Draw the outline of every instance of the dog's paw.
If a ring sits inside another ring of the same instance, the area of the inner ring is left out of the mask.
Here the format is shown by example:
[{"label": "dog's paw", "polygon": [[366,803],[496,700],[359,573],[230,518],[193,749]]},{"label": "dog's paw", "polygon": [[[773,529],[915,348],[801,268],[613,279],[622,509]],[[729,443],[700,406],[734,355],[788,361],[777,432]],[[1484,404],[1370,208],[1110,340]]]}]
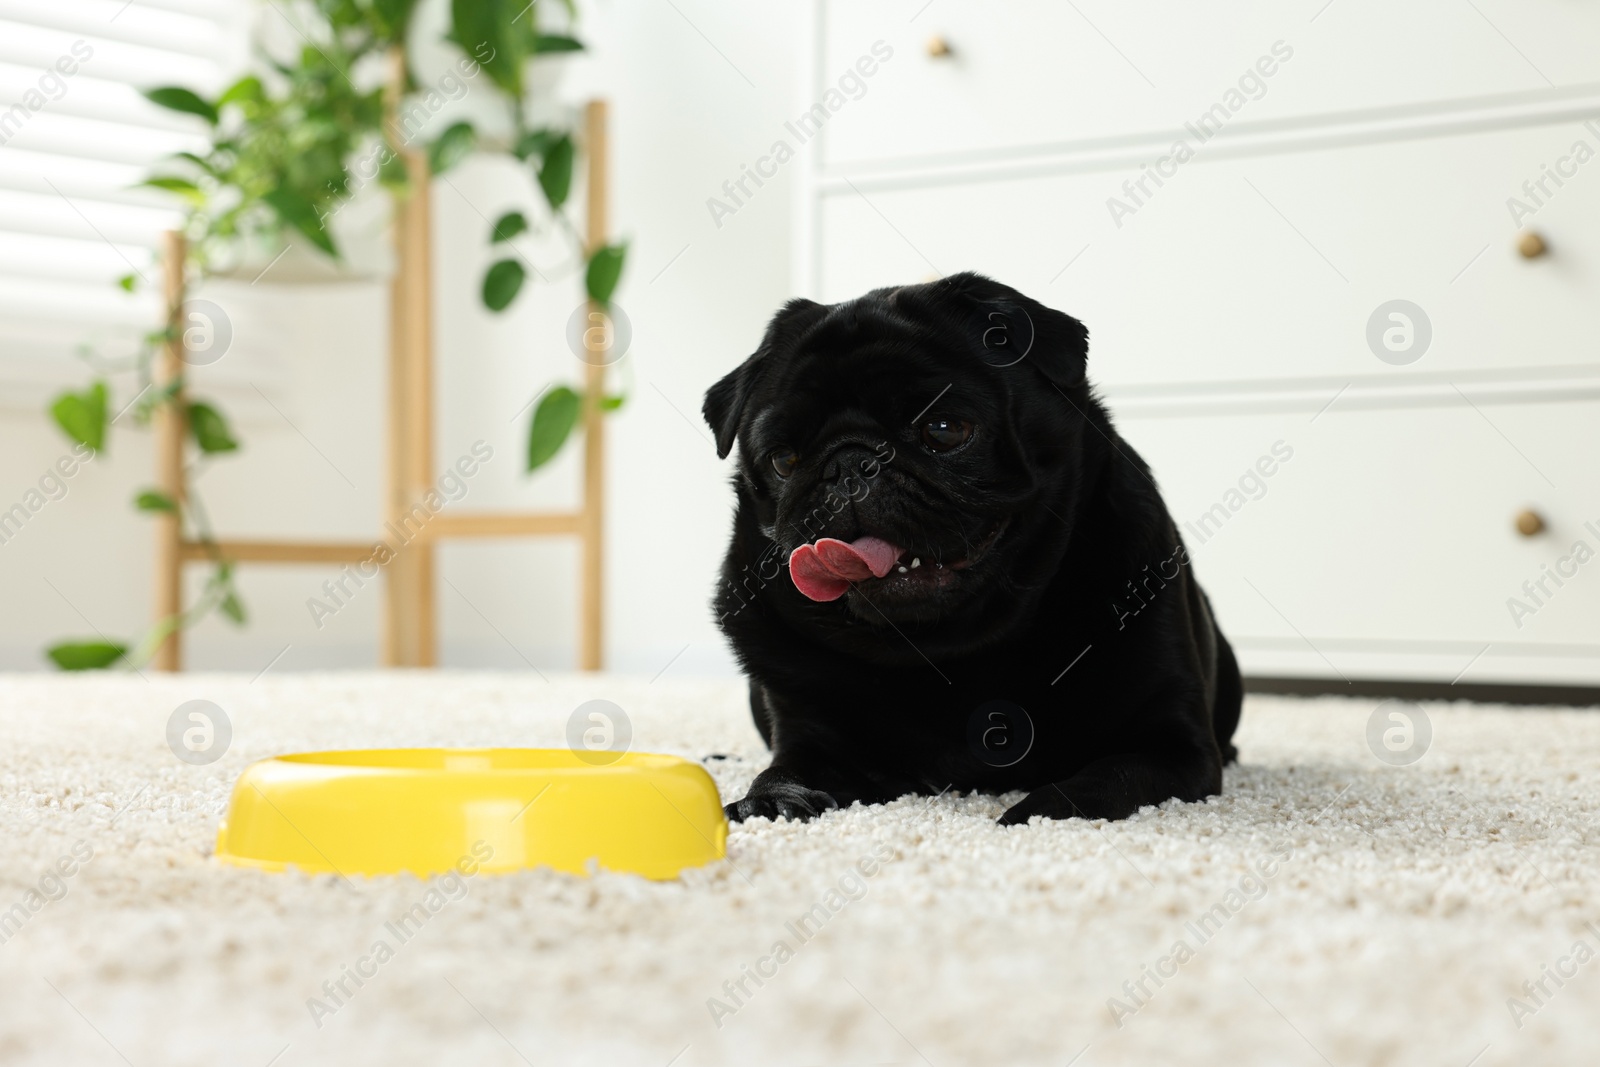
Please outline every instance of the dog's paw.
[{"label": "dog's paw", "polygon": [[1052,784],[1036,790],[1004,812],[998,819],[999,825],[1024,825],[1035,815],[1051,819],[1069,819],[1073,818],[1114,820],[1125,818],[1138,809],[1123,798],[1109,796],[1098,790],[1065,790],[1060,786]]},{"label": "dog's paw", "polygon": [[725,805],[724,810],[729,821],[737,822],[756,817],[776,818],[785,817],[801,821],[813,818],[825,811],[837,809],[840,805],[830,794],[788,782],[758,783],[744,799]]}]

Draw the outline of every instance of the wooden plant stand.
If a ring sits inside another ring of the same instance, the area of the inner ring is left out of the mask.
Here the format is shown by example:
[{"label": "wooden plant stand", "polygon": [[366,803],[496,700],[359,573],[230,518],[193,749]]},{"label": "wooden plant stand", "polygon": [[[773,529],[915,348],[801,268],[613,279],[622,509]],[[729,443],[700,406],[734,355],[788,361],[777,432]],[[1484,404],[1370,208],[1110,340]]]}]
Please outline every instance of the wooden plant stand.
[{"label": "wooden plant stand", "polygon": [[[585,361],[582,502],[575,510],[547,512],[439,512],[384,566],[386,590],[382,661],[390,667],[431,667],[437,663],[435,546],[445,539],[568,535],[580,539],[579,667],[598,671],[603,661],[604,416],[599,404],[604,388],[605,366],[600,359]],[[385,517],[394,527],[435,486],[431,214],[430,172],[425,152],[399,147],[410,178],[410,194],[397,205],[394,224],[397,267],[391,283],[389,421]],[[184,538],[180,513],[157,513],[154,613],[158,622],[181,613],[183,564],[221,558],[237,563],[354,564],[372,557],[376,542],[221,540],[213,545]],[[598,99],[585,106],[586,240],[590,253],[606,243],[608,174],[607,103]],[[181,233],[165,234],[164,285],[171,339],[158,356],[153,383],[159,389],[182,379],[183,313],[185,242]],[[154,423],[158,487],[184,507],[185,406],[181,389],[171,403],[158,406]],[[182,633],[174,630],[155,650],[152,666],[174,672],[182,667]]]}]

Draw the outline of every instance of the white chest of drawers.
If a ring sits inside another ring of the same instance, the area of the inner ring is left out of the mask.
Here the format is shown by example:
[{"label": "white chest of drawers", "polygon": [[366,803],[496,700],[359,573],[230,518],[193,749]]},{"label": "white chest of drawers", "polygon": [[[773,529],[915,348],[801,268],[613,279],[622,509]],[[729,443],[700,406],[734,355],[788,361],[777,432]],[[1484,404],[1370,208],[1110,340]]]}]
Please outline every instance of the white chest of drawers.
[{"label": "white chest of drawers", "polygon": [[[1384,3],[1062,4],[1045,0],[818,0],[806,98],[824,111],[800,186],[797,289],[822,301],[969,268],[985,272],[1081,319],[1091,328],[1090,368],[1128,439],[1152,465],[1246,673],[1254,677],[1600,686],[1600,51],[1600,3]],[[1275,448],[1293,453],[1267,477],[1251,473]],[[845,77],[880,41],[871,78]]]}]

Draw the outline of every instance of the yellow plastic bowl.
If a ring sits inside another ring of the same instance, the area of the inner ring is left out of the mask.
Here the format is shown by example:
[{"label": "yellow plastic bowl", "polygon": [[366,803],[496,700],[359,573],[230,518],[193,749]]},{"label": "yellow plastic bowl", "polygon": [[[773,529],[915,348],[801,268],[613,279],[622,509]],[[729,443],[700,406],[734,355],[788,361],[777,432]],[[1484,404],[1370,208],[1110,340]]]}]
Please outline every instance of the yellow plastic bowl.
[{"label": "yellow plastic bowl", "polygon": [[629,752],[600,767],[566,749],[391,749],[301,753],[256,762],[237,780],[217,840],[216,856],[226,863],[274,871],[295,867],[305,872],[372,875],[408,872],[424,877],[449,870],[503,872],[541,865],[582,874],[593,859],[600,867],[659,879],[674,879],[682,869],[711,862],[724,856],[727,825],[714,783],[702,767],[675,756]]}]

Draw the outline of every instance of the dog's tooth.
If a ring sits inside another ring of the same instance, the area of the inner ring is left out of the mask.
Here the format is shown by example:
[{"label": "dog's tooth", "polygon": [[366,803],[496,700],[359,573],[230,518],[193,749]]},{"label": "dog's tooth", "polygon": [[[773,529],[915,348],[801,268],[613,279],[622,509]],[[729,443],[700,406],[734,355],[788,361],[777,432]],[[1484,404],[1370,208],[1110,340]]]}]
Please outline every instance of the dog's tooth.
[{"label": "dog's tooth", "polygon": [[908,568],[904,565],[900,565],[897,572],[903,574],[908,572]]},{"label": "dog's tooth", "polygon": [[920,558],[914,558],[910,565],[911,569],[915,569],[920,567],[921,563]]}]

